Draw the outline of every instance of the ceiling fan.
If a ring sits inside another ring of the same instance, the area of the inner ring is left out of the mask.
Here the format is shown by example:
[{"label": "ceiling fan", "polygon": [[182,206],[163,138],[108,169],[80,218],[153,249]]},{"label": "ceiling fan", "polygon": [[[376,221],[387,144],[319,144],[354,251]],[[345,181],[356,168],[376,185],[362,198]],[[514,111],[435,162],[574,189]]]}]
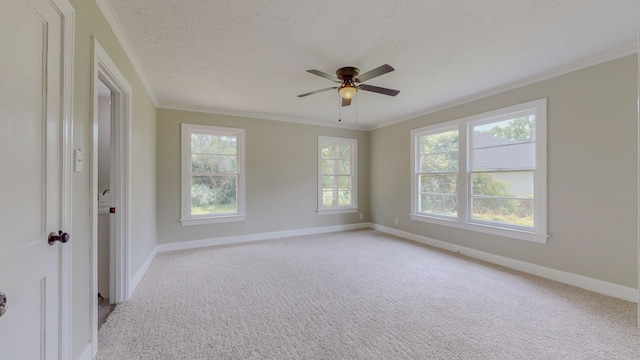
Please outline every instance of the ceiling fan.
[{"label": "ceiling fan", "polygon": [[344,67],[337,70],[335,77],[331,75],[318,70],[307,70],[308,73],[323,77],[336,83],[340,83],[341,85],[318,90],[298,95],[298,97],[304,97],[326,91],[337,89],[342,99],[342,106],[350,106],[351,100],[356,94],[358,90],[368,91],[395,97],[400,91],[361,83],[374,78],[385,74],[395,70],[388,63],[360,75],[360,69],[353,67]]}]

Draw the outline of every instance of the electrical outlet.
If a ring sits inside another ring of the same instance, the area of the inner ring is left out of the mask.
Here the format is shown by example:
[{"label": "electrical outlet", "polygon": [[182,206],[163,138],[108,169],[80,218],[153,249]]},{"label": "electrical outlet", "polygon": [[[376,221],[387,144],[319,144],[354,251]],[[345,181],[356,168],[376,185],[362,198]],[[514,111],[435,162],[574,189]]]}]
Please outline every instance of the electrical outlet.
[{"label": "electrical outlet", "polygon": [[399,224],[399,222],[397,218],[395,220],[395,225],[398,226]]},{"label": "electrical outlet", "polygon": [[359,216],[360,220],[363,220],[363,215],[361,212]]}]

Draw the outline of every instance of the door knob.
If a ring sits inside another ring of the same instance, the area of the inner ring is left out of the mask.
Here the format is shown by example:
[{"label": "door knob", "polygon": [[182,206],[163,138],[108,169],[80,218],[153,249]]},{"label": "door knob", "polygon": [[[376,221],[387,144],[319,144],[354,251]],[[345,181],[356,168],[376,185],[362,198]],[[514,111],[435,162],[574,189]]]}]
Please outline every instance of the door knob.
[{"label": "door knob", "polygon": [[68,233],[64,232],[60,229],[57,235],[55,232],[51,232],[48,237],[48,241],[49,245],[54,245],[56,241],[58,241],[63,244],[68,242],[70,240],[70,236]]},{"label": "door knob", "polygon": [[6,313],[7,309],[7,298],[5,294],[1,292],[0,293],[0,317],[4,315]]}]

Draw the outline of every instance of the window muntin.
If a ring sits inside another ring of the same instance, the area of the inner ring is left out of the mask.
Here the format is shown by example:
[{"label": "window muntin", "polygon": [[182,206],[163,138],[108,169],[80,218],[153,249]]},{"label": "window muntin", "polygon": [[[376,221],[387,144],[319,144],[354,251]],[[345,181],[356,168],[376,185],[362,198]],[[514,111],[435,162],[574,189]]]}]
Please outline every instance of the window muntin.
[{"label": "window muntin", "polygon": [[318,141],[318,151],[319,177],[318,182],[319,186],[318,193],[318,213],[331,213],[354,212],[357,210],[357,192],[356,188],[357,154],[357,139],[338,138],[319,136]]},{"label": "window muntin", "polygon": [[244,161],[244,129],[237,129],[198,125],[182,124],[182,225],[190,225],[244,220],[244,181],[243,177]]},{"label": "window muntin", "polygon": [[[546,98],[535,101],[418,129],[411,131],[412,151],[412,219],[537,242],[546,243]],[[457,132],[458,138],[457,149],[453,146],[445,147],[433,145],[438,135]],[[445,200],[449,200],[449,206],[438,207],[438,201],[445,205]],[[457,155],[458,167],[451,165]]]}]

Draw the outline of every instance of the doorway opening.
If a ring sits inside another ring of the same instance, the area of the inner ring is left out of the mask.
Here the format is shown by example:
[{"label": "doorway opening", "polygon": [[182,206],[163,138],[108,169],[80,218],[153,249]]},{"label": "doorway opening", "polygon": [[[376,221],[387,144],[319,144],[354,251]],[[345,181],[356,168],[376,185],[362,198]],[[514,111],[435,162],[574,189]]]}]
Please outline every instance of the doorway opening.
[{"label": "doorway opening", "polygon": [[112,158],[111,154],[112,146],[113,112],[111,106],[115,105],[113,100],[115,93],[99,78],[98,87],[98,107],[97,111],[98,121],[98,173],[97,177],[98,185],[98,194],[97,257],[98,295],[98,329],[100,328],[115,306],[115,299],[111,295],[114,284],[111,283],[111,263],[110,254],[112,229],[116,223],[110,214],[112,206],[110,189],[111,179]]},{"label": "doorway opening", "polygon": [[[130,192],[130,147],[132,88],[96,39],[93,38],[92,115],[91,177],[92,213],[91,295],[92,301],[92,356],[96,355],[98,348],[98,328],[114,305],[128,300],[130,296]],[[101,302],[99,296],[103,298]]]}]

